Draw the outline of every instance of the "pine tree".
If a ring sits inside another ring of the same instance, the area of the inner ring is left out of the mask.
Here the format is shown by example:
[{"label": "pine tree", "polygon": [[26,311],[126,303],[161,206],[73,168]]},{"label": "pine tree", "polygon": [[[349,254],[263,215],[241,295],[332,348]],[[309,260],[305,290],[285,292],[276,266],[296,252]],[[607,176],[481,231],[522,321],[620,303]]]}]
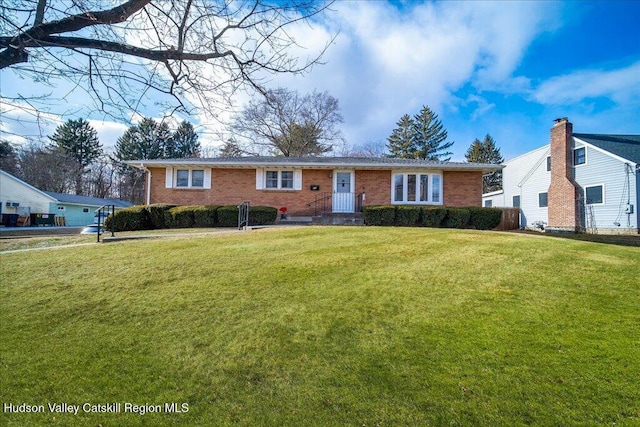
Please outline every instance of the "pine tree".
[{"label": "pine tree", "polygon": [[446,161],[450,160],[451,152],[447,151],[455,142],[445,142],[448,135],[437,115],[431,111],[429,107],[423,106],[422,110],[412,118],[406,114],[400,119],[388,140],[388,146],[391,157],[418,159],[434,161]]},{"label": "pine tree", "polygon": [[446,142],[448,134],[438,117],[428,106],[423,106],[422,110],[414,117],[413,134],[413,145],[415,148],[415,158],[434,161],[448,161],[453,153],[447,150],[455,143],[452,141]]},{"label": "pine tree", "polygon": [[414,122],[408,114],[404,114],[397,123],[397,128],[393,130],[391,135],[387,138],[388,144],[387,146],[391,157],[400,158],[416,158],[416,149],[413,143]]},{"label": "pine tree", "polygon": [[50,139],[54,144],[54,148],[74,159],[78,166],[75,181],[75,190],[76,194],[83,194],[83,182],[84,174],[88,172],[88,167],[104,153],[95,130],[88,122],[82,119],[75,120],[69,119],[65,124],[59,125]]},{"label": "pine tree", "polygon": [[200,144],[198,141],[198,136],[196,133],[192,124],[185,120],[180,125],[173,134],[171,138],[171,145],[174,152],[170,154],[166,152],[165,155],[169,158],[190,158],[199,157],[200,153]]},{"label": "pine tree", "polygon": [[[496,147],[494,139],[488,133],[482,142],[476,138],[467,151],[465,155],[467,161],[477,163],[499,164],[505,161],[500,153],[500,149]],[[483,193],[486,193],[502,189],[502,171],[497,171],[483,177]]]}]

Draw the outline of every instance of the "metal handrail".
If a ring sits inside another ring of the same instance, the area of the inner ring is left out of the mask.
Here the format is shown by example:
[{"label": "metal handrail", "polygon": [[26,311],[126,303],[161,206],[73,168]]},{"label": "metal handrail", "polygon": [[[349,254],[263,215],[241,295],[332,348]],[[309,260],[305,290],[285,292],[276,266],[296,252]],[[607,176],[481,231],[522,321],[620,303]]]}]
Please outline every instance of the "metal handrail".
[{"label": "metal handrail", "polygon": [[306,205],[308,207],[314,206],[314,216],[318,216],[318,203],[322,202],[322,209],[320,213],[323,213],[327,211],[326,201],[332,199],[332,193],[323,193],[322,192],[323,196],[319,198],[316,195],[315,201],[311,202]]},{"label": "metal handrail", "polygon": [[249,226],[249,219],[250,201],[245,201],[238,205],[238,231]]},{"label": "metal handrail", "polygon": [[106,219],[110,213],[113,217],[111,224],[111,237],[115,237],[115,205],[104,205],[99,208],[95,211],[98,215],[97,238],[97,243],[99,243],[101,234],[102,226],[102,214],[104,209],[107,208],[107,214],[104,218]]}]

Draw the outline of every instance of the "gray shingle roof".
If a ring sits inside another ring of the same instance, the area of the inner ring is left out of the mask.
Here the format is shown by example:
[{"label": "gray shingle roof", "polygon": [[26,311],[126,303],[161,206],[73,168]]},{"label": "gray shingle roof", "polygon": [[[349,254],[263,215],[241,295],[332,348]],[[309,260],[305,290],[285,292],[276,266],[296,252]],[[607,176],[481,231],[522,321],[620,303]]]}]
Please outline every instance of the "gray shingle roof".
[{"label": "gray shingle roof", "polygon": [[615,135],[591,134],[573,133],[573,136],[604,150],[635,163],[640,163],[640,135]]},{"label": "gray shingle roof", "polygon": [[77,205],[94,206],[99,207],[105,205],[114,205],[121,208],[132,206],[134,205],[132,203],[120,200],[99,198],[93,197],[51,192],[45,191],[46,194],[55,198],[58,202]]},{"label": "gray shingle roof", "polygon": [[286,157],[264,156],[251,156],[249,157],[173,159],[137,160],[124,162],[135,167],[157,167],[185,165],[189,166],[246,167],[283,166],[317,168],[337,168],[341,167],[366,169],[371,168],[375,169],[408,168],[434,168],[446,170],[477,170],[492,171],[503,168],[501,165],[455,162],[444,162],[412,159],[384,158],[340,157]]}]

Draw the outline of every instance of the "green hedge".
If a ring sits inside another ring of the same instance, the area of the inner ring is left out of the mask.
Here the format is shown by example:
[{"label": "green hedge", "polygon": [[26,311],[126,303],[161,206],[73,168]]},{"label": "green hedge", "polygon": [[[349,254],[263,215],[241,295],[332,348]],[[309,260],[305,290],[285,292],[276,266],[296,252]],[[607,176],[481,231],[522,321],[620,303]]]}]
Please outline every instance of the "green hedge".
[{"label": "green hedge", "polygon": [[409,227],[418,225],[418,223],[421,213],[422,208],[419,206],[396,206],[396,219],[395,223],[399,226],[409,226]]},{"label": "green hedge", "polygon": [[471,207],[467,208],[420,206],[384,206],[363,206],[364,224],[376,226],[413,226],[459,228],[474,228],[480,230],[494,229],[500,224],[502,216],[501,210],[496,208]]},{"label": "green hedge", "polygon": [[444,218],[443,223],[444,228],[465,228],[469,224],[470,214],[469,209],[465,208],[447,208],[447,212]]},{"label": "green hedge", "polygon": [[469,207],[470,215],[469,225],[474,228],[480,230],[490,230],[499,226],[502,220],[502,209],[494,208]]},{"label": "green hedge", "polygon": [[198,208],[198,206],[179,206],[169,209],[168,211],[170,218],[170,228],[191,228],[195,225],[194,214],[194,209]]},{"label": "green hedge", "polygon": [[278,209],[274,207],[260,206],[252,206],[249,210],[249,225],[261,225],[272,224],[276,221],[278,213]]},{"label": "green hedge", "polygon": [[214,227],[217,223],[217,210],[220,206],[196,206],[193,211],[194,219],[194,227]]},{"label": "green hedge", "polygon": [[114,227],[115,231],[127,231],[144,230],[153,229],[149,213],[145,206],[134,206],[128,208],[122,209],[115,212],[115,215],[109,215],[104,223],[105,230],[111,230],[112,225],[110,221],[114,221],[115,225]]},{"label": "green hedge", "polygon": [[171,227],[171,216],[168,211],[172,208],[176,207],[176,205],[168,204],[153,204],[151,205],[147,205],[146,208],[148,210],[151,223],[154,229],[160,229],[167,228]]},{"label": "green hedge", "polygon": [[424,227],[432,227],[436,228],[441,226],[447,212],[447,208],[441,208],[423,207],[421,213],[420,225]]},{"label": "green hedge", "polygon": [[[259,206],[249,206],[249,225],[260,225],[271,224],[276,221],[278,211],[275,207]],[[236,227],[238,224],[238,207],[234,205],[230,205],[226,206],[222,206],[216,211],[218,220],[218,225],[224,227]]]},{"label": "green hedge", "polygon": [[367,206],[363,208],[363,213],[365,224],[375,226],[388,226],[395,225],[396,210],[395,206]]},{"label": "green hedge", "polygon": [[238,207],[235,205],[226,205],[218,208],[216,212],[217,216],[217,225],[223,227],[237,227],[238,223]]}]

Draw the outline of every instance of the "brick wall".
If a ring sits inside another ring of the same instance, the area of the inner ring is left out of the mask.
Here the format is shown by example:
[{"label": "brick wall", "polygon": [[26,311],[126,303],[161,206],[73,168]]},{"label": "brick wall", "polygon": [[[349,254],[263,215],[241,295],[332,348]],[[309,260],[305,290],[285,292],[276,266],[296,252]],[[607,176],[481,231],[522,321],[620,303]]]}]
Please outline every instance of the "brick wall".
[{"label": "brick wall", "polygon": [[387,205],[391,203],[391,171],[387,170],[357,170],[355,174],[356,190],[356,194],[365,193],[365,199],[363,202],[363,206],[377,205]]},{"label": "brick wall", "polygon": [[[165,168],[152,168],[151,190],[151,203],[168,203],[182,205],[204,204],[209,205],[234,205],[248,200],[253,205],[261,205],[288,208],[288,213],[293,216],[314,215],[314,201],[332,193],[333,185],[332,171],[327,169],[315,170],[304,170],[302,174],[302,191],[256,190],[256,169],[212,169],[212,189],[179,189],[165,188]],[[481,172],[451,171],[443,173],[444,205],[449,206],[480,206],[482,195]],[[356,170],[355,175],[355,186],[354,190],[356,194],[365,193],[364,205],[389,205],[391,201],[391,170]],[[320,185],[320,191],[310,191],[312,185]],[[329,196],[326,203],[326,208],[331,209],[331,199]],[[318,202],[318,208],[323,207],[322,202]]]},{"label": "brick wall", "polygon": [[443,175],[443,181],[444,205],[453,207],[482,206],[482,171],[445,171]]},{"label": "brick wall", "polygon": [[572,124],[566,118],[558,120],[551,130],[551,182],[548,192],[548,222],[547,229],[562,231],[576,231],[578,226],[577,203],[579,196],[578,187],[573,178]]}]

